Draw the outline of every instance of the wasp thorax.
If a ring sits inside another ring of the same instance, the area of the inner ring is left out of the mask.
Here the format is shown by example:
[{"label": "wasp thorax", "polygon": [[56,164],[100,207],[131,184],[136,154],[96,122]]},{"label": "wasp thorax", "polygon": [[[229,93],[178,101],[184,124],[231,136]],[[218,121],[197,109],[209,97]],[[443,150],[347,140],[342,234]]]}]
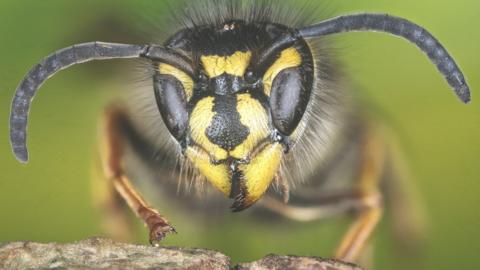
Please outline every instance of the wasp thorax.
[{"label": "wasp thorax", "polygon": [[235,209],[240,210],[249,206],[261,197],[277,174],[284,154],[282,140],[278,140],[278,136],[288,137],[294,132],[299,123],[308,103],[313,83],[313,62],[309,47],[304,40],[299,40],[267,57],[262,56],[263,51],[269,50],[276,38],[290,31],[286,26],[266,23],[248,24],[241,21],[230,21],[217,26],[207,26],[183,30],[178,33],[167,42],[167,46],[183,52],[190,57],[198,75],[193,78],[171,63],[160,63],[155,78],[155,91],[161,114],[166,125],[174,137],[183,143],[185,155],[193,164],[217,189],[236,200]]}]

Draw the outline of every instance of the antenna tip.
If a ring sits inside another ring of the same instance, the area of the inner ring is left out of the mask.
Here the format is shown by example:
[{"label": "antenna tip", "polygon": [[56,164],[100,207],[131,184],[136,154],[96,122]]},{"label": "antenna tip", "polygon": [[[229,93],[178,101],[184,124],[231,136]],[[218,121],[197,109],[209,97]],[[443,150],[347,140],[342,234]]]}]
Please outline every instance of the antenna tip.
[{"label": "antenna tip", "polygon": [[456,93],[463,103],[467,104],[471,102],[470,90],[467,84],[464,84],[462,85],[456,89]]},{"label": "antenna tip", "polygon": [[14,149],[14,153],[16,158],[19,162],[24,164],[28,163],[28,153],[26,149]]}]

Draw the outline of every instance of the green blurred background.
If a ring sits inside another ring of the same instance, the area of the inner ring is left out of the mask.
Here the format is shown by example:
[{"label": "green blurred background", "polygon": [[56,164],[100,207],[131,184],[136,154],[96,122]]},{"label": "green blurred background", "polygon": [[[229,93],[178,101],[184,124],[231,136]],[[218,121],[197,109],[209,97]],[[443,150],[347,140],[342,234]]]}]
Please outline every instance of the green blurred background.
[{"label": "green blurred background", "polygon": [[[22,240],[67,242],[105,234],[99,224],[100,217],[91,200],[91,166],[96,153],[95,144],[98,119],[102,108],[115,88],[123,82],[118,75],[129,64],[121,61],[84,65],[63,72],[45,85],[34,103],[29,131],[30,161],[28,165],[18,164],[11,153],[8,138],[8,117],[11,98],[18,83],[29,68],[43,57],[55,50],[76,43],[94,40],[141,43],[146,37],[134,31],[144,20],[135,19],[140,13],[150,17],[162,17],[162,1],[119,1],[1,0],[0,5],[0,124],[0,242]],[[360,86],[356,95],[371,107],[397,131],[404,148],[414,175],[414,181],[426,209],[428,224],[425,248],[415,263],[422,269],[477,269],[480,246],[480,168],[477,157],[480,152],[480,109],[478,97],[480,86],[480,43],[479,18],[480,2],[472,0],[445,1],[431,0],[411,0],[397,1],[378,0],[374,1],[329,1],[329,15],[360,11],[383,12],[403,16],[424,26],[437,36],[460,64],[471,86],[473,103],[463,106],[424,55],[408,43],[386,35],[357,33],[335,38],[338,52],[354,82]],[[181,233],[170,237],[165,244],[214,248],[232,256],[235,262],[259,258],[268,253],[329,256],[349,220],[272,227],[268,224],[245,221],[237,214],[220,227],[206,228],[198,232],[180,218],[173,222]],[[387,224],[384,220],[375,236],[375,265],[380,269],[395,269],[398,259]],[[145,243],[145,231],[139,226],[138,242]],[[144,7],[159,3],[157,10]]]}]

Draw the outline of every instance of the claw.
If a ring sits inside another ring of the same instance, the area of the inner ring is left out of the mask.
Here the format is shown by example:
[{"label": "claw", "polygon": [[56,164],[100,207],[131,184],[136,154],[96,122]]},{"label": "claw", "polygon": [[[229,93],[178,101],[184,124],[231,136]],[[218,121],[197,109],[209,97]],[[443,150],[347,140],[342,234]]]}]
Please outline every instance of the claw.
[{"label": "claw", "polygon": [[177,231],[173,227],[167,224],[161,223],[163,224],[158,224],[154,226],[150,229],[150,234],[149,241],[151,245],[155,247],[159,247],[160,246],[160,242],[165,238],[167,234],[171,233],[175,233],[176,235]]}]

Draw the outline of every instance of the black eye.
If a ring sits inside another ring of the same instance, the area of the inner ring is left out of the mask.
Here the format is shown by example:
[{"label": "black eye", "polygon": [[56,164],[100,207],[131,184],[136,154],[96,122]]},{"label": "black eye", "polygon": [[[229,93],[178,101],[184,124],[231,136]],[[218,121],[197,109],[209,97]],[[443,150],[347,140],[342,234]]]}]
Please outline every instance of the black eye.
[{"label": "black eye", "polygon": [[280,72],[275,78],[272,85],[272,91],[270,97],[270,105],[273,123],[276,128],[284,135],[290,135],[298,125],[306,109],[310,96],[311,88],[305,85],[300,68],[289,68]]},{"label": "black eye", "polygon": [[182,141],[185,137],[188,123],[188,114],[186,106],[186,97],[185,90],[182,84],[178,79],[171,75],[156,73],[153,78],[154,82],[154,90],[157,103],[160,112],[164,122],[170,132],[178,141]]}]

